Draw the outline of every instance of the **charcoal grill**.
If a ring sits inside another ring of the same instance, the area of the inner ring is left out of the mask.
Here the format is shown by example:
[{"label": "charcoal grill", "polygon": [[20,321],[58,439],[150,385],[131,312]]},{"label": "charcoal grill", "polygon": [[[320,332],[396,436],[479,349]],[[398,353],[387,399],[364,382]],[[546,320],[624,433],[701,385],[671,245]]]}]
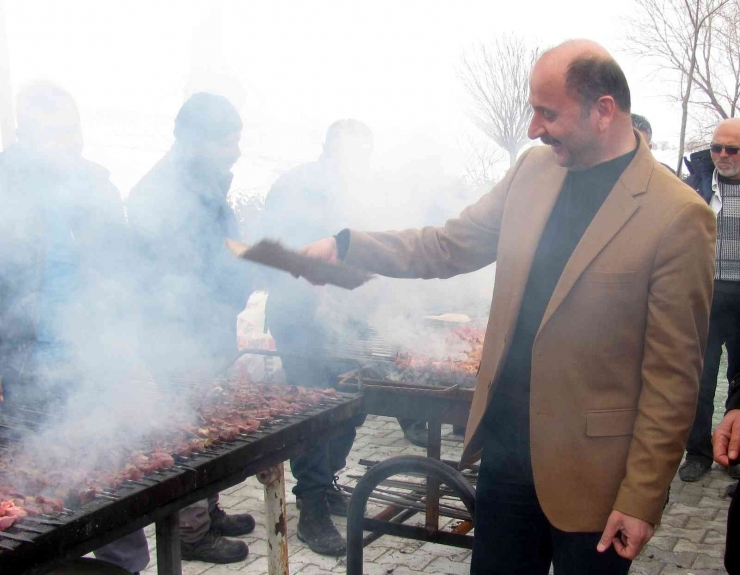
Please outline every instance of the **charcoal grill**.
[{"label": "charcoal grill", "polygon": [[[428,428],[427,457],[395,457],[382,462],[364,462],[370,470],[360,481],[355,489],[342,488],[352,495],[347,527],[347,575],[362,575],[363,548],[384,535],[388,535],[472,549],[473,537],[469,535],[474,525],[474,486],[477,476],[477,466],[470,466],[464,474],[457,470],[457,462],[441,460],[441,432],[443,423],[466,427],[475,388],[453,383],[445,385],[443,377],[430,386],[427,377],[420,377],[425,383],[384,378],[382,374],[389,374],[397,351],[374,334],[367,340],[342,343],[330,352],[325,349],[301,350],[290,354],[314,357],[322,355],[329,361],[355,361],[359,368],[340,377],[339,391],[362,394],[363,412],[369,414],[426,421]],[[389,477],[400,474],[423,475],[427,481],[403,498],[384,491],[383,486],[393,481]],[[363,516],[369,499],[390,504],[381,513],[371,518]],[[453,517],[461,521],[451,532],[439,529],[440,516]],[[288,355],[284,352],[246,348],[240,353],[273,356]],[[459,499],[465,508],[454,510],[439,502],[441,497]],[[403,524],[422,511],[425,515],[425,526],[421,528]],[[363,538],[363,531],[371,532]]]},{"label": "charcoal grill", "polygon": [[[45,573],[68,560],[81,556],[151,523],[156,524],[158,571],[160,575],[181,574],[177,512],[186,506],[244,481],[247,477],[261,473],[260,480],[266,484],[266,495],[279,496],[275,489],[278,477],[274,474],[282,475],[282,462],[340,433],[346,423],[361,414],[361,398],[356,395],[341,393],[301,413],[285,416],[252,434],[240,436],[232,442],[221,442],[206,453],[194,454],[186,460],[179,458],[173,468],[157,472],[136,481],[128,481],[118,490],[101,493],[95,500],[57,515],[39,520],[24,519],[5,532],[0,532],[0,573],[33,575]],[[0,431],[0,440],[13,441],[8,432],[12,425],[7,424]],[[276,529],[280,528],[285,542],[285,518],[283,514]]]}]

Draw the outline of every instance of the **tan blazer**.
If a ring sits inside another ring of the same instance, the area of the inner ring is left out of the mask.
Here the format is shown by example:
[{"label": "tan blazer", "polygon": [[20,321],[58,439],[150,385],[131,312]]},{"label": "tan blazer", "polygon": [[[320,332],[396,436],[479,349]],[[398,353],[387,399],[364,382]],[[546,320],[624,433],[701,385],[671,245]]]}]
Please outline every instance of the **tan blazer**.
[{"label": "tan blazer", "polygon": [[[613,508],[657,525],[693,422],[712,295],[717,220],[699,195],[657,162],[639,137],[639,150],[592,221],[564,269],[547,308],[533,345],[530,406],[531,456],[537,496],[551,524],[564,531],[602,531]],[[566,173],[547,146],[530,149],[495,188],[442,227],[379,233],[353,232],[345,261],[389,277],[443,278],[470,272],[497,261],[495,287],[475,395],[468,424],[463,461],[470,462],[480,456],[481,444],[480,423],[493,394],[514,331],[533,257]]]}]

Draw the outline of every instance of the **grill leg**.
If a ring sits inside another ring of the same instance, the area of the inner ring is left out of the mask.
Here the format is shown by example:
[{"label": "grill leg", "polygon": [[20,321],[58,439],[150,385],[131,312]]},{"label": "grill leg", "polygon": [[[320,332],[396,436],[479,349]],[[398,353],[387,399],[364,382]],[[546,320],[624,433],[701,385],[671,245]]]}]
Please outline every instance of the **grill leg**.
[{"label": "grill leg", "polygon": [[280,463],[259,473],[257,477],[264,487],[265,511],[265,524],[267,533],[268,553],[268,575],[289,575],[289,570],[287,536],[287,519],[285,501],[284,463]]},{"label": "grill leg", "polygon": [[157,563],[158,575],[182,575],[181,560],[181,555],[179,533],[179,515],[177,512],[160,520],[155,523],[156,531]]},{"label": "grill leg", "polygon": [[[425,528],[431,533],[436,532],[439,527],[439,492],[440,482],[436,477],[427,476],[427,496],[426,507]],[[427,457],[434,459],[438,461],[441,459],[441,422],[438,420],[430,420],[428,423],[428,438]]]}]

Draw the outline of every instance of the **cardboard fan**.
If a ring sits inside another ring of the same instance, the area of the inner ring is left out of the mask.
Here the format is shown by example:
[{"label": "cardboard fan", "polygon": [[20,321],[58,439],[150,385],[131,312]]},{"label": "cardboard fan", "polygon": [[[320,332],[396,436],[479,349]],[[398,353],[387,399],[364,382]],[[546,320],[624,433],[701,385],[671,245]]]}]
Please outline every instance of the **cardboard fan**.
[{"label": "cardboard fan", "polygon": [[320,285],[327,284],[338,286],[347,289],[354,289],[366,283],[374,275],[342,263],[334,264],[303,255],[283,247],[278,241],[263,240],[251,246],[232,240],[227,240],[226,244],[232,253],[239,258],[251,261],[288,272],[297,277],[303,277],[312,284]]}]

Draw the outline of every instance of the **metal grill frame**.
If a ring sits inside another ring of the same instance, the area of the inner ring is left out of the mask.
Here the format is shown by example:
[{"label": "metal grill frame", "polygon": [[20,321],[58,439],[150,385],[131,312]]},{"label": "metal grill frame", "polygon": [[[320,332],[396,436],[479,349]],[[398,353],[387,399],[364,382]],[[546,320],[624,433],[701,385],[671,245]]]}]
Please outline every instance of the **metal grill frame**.
[{"label": "metal grill frame", "polygon": [[337,399],[328,399],[321,405],[302,413],[284,417],[282,421],[247,438],[240,438],[229,444],[222,444],[216,456],[200,456],[187,463],[187,467],[180,466],[148,477],[145,481],[153,483],[148,487],[134,485],[120,488],[115,494],[121,498],[114,501],[99,499],[82,506],[71,515],[58,518],[65,523],[60,526],[39,526],[47,532],[40,534],[28,534],[33,543],[12,542],[13,551],[0,549],[0,573],[41,575],[71,559],[77,558],[152,523],[157,524],[158,572],[162,575],[180,573],[179,548],[179,533],[177,529],[177,512],[188,505],[242,482],[247,478],[341,434],[346,424],[362,414],[362,398],[355,395],[339,394]]}]

